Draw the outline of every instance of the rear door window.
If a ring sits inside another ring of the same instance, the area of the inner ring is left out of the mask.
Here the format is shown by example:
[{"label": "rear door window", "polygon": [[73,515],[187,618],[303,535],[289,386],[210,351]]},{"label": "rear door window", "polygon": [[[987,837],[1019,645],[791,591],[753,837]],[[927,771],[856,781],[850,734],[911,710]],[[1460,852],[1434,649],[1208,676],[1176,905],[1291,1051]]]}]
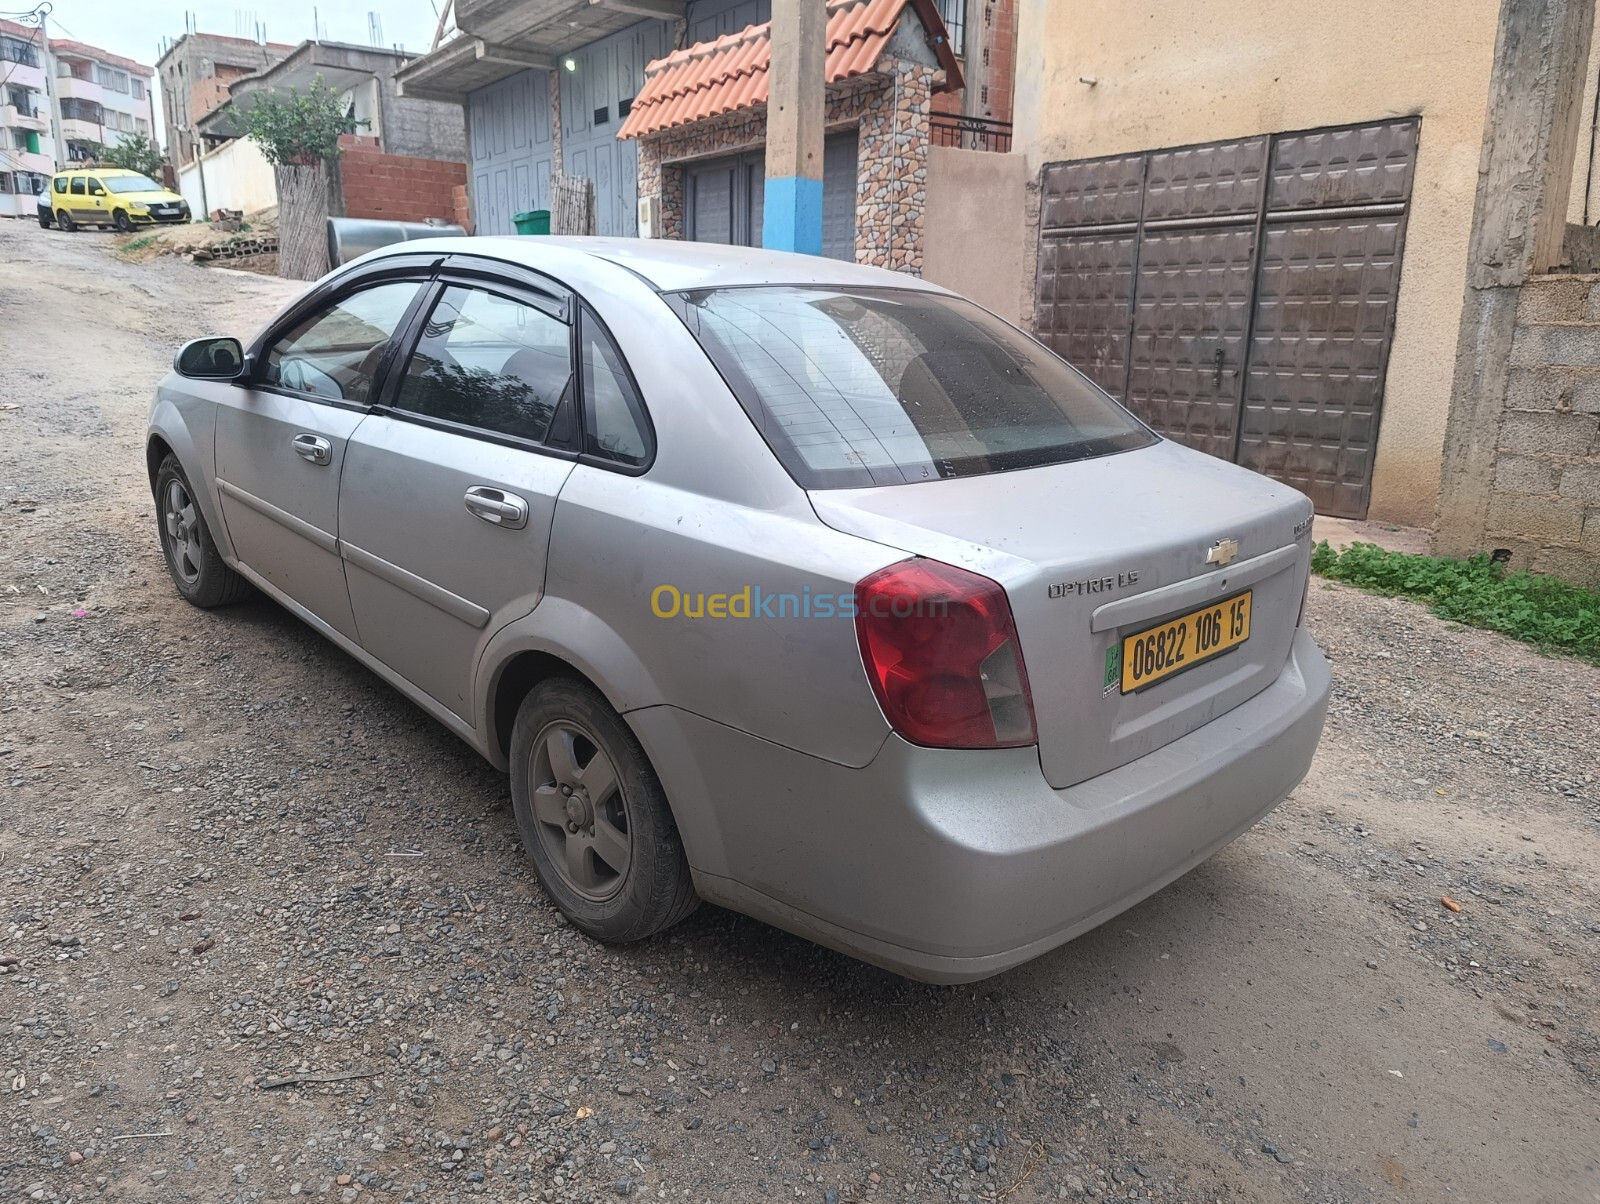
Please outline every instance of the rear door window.
[{"label": "rear door window", "polygon": [[79,176],[75,176],[71,178],[70,191],[72,195],[85,195],[86,191],[86,186],[85,177]]},{"label": "rear door window", "polygon": [[441,421],[534,442],[549,441],[562,403],[571,404],[569,390],[573,373],[571,327],[540,306],[481,289],[450,285],[440,293],[407,366],[394,404],[397,409]]},{"label": "rear door window", "polygon": [[978,475],[1083,459],[1148,445],[1158,438],[1094,384],[1040,344],[967,301],[943,294],[911,290],[763,286],[693,291],[668,296],[780,460],[804,489],[842,488]]}]

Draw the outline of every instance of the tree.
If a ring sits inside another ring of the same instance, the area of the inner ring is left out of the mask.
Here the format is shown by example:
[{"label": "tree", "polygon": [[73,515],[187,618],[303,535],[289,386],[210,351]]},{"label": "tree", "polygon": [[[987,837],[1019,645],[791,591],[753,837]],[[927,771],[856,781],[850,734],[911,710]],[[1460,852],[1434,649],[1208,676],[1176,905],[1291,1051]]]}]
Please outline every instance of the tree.
[{"label": "tree", "polygon": [[96,155],[102,163],[140,173],[155,179],[159,179],[165,157],[143,132],[125,136],[117,145],[101,148]]},{"label": "tree", "polygon": [[258,95],[244,117],[248,136],[260,146],[263,155],[275,168],[279,213],[279,274],[291,279],[314,280],[327,270],[326,238],[329,180],[327,165],[340,155],[339,137],[366,124],[350,118],[338,94],[318,76],[304,93],[292,88],[285,94],[270,92]]},{"label": "tree", "polygon": [[338,138],[368,123],[350,118],[338,93],[324,83],[319,74],[304,93],[292,88],[285,94],[270,92],[259,95],[245,116],[247,133],[261,148],[264,157],[275,166],[319,166],[337,158],[340,152]]}]

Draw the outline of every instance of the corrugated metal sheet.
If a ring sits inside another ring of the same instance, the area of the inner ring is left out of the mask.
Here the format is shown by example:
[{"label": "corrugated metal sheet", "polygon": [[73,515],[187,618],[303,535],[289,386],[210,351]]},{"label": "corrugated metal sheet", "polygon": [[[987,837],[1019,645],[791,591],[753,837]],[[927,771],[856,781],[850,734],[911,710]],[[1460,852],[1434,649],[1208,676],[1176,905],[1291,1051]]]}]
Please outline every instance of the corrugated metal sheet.
[{"label": "corrugated metal sheet", "polygon": [[[646,81],[617,137],[632,138],[767,102],[770,59],[770,22],[678,50],[646,67]],[[915,0],[829,0],[827,7],[825,80],[831,84],[873,71],[908,2],[914,4],[926,27],[931,19],[948,79],[959,83],[959,70],[949,52],[943,28],[931,6]]]}]

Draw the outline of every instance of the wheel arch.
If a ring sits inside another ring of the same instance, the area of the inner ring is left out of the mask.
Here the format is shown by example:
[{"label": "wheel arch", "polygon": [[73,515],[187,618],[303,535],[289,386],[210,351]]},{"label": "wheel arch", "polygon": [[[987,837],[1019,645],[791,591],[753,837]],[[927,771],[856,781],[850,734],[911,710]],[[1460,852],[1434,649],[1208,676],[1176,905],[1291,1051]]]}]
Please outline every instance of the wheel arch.
[{"label": "wheel arch", "polygon": [[161,433],[153,433],[148,437],[146,449],[147,477],[153,494],[160,465],[168,455],[177,455],[168,441]]},{"label": "wheel arch", "polygon": [[492,673],[485,703],[485,743],[492,760],[501,768],[508,768],[512,733],[517,713],[523,701],[541,682],[554,677],[571,677],[585,682],[605,696],[605,691],[572,663],[551,652],[540,649],[525,649],[508,656]]},{"label": "wheel arch", "polygon": [[[203,411],[197,413],[192,407],[175,405],[171,398],[158,393],[146,433],[145,459],[151,495],[155,496],[156,477],[162,462],[169,454],[175,458],[189,480],[214,542],[225,562],[231,566],[235,564],[235,552],[221,513],[212,480],[210,420]],[[200,429],[195,430],[192,420],[197,421]]]},{"label": "wheel arch", "polygon": [[508,771],[512,729],[522,702],[540,682],[562,676],[586,683],[600,694],[631,730],[660,781],[691,866],[727,873],[723,839],[714,810],[707,805],[705,783],[692,751],[672,719],[675,710],[654,698],[631,710],[623,703],[617,688],[609,688],[596,672],[586,671],[575,656],[545,647],[524,647],[503,657],[489,676],[479,737],[479,750],[500,770]]}]

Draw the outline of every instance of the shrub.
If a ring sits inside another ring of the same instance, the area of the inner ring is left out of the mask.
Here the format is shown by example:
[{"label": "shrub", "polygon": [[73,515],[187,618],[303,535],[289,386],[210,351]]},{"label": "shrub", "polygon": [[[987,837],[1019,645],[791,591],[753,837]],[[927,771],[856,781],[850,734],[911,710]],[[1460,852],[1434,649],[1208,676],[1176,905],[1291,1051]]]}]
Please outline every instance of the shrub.
[{"label": "shrub", "polygon": [[1424,602],[1440,618],[1504,633],[1546,651],[1563,651],[1600,665],[1600,594],[1553,578],[1526,572],[1508,573],[1485,554],[1463,560],[1386,551],[1372,544],[1357,543],[1337,553],[1324,541],[1313,550],[1312,568],[1317,574],[1383,595],[1410,597]]}]

